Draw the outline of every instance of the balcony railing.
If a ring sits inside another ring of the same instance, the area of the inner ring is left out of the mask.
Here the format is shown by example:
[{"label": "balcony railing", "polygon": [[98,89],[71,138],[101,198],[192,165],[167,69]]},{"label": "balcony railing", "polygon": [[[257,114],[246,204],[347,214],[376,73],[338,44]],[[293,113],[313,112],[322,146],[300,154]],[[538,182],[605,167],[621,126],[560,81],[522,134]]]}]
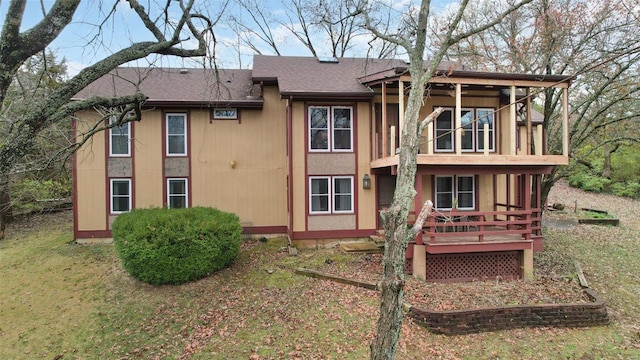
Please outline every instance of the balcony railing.
[{"label": "balcony railing", "polygon": [[512,241],[527,240],[541,236],[541,213],[539,208],[527,210],[483,211],[458,211],[448,214],[439,214],[431,217],[424,223],[422,234],[416,240],[417,245],[423,244],[483,242],[498,241]]}]

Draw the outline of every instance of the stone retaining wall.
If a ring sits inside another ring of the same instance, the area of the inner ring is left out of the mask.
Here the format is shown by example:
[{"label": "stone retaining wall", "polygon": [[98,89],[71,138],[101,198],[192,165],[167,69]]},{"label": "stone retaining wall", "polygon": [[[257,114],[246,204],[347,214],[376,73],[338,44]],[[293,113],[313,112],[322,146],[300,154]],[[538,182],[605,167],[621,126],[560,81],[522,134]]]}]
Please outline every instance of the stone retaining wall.
[{"label": "stone retaining wall", "polygon": [[593,301],[588,303],[553,304],[525,305],[446,311],[437,311],[425,310],[411,306],[408,315],[417,323],[436,333],[451,335],[457,335],[509,329],[529,327],[584,327],[608,324],[609,320],[604,300],[599,297],[592,289],[584,289],[585,294]]},{"label": "stone retaining wall", "polygon": [[[446,311],[424,310],[406,303],[403,305],[408,311],[407,316],[411,317],[417,324],[425,327],[432,332],[448,335],[457,335],[529,327],[586,327],[609,324],[609,319],[604,300],[590,288],[583,288],[584,293],[592,301],[587,303],[552,304],[522,305]],[[302,275],[341,283],[373,290],[379,290],[378,285],[374,283],[349,279],[308,269],[298,268],[294,273]],[[579,266],[577,271],[581,272]]]}]

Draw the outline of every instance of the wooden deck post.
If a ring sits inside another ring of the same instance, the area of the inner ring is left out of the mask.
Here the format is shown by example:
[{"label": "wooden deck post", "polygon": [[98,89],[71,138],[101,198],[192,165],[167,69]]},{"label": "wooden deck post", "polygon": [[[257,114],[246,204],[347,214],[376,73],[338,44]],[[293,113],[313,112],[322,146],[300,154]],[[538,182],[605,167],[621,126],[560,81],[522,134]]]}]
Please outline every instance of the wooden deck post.
[{"label": "wooden deck post", "polygon": [[510,116],[509,114],[510,144],[509,155],[516,155],[516,132],[517,128],[516,121],[516,87],[511,85],[510,90],[510,102],[509,106],[510,112],[509,110]]},{"label": "wooden deck post", "polygon": [[386,86],[386,82],[382,82],[382,107],[381,111],[382,115],[382,127],[381,131],[382,135],[382,145],[381,143],[382,148],[381,157],[384,158],[387,156],[388,144],[387,138],[388,134],[387,125],[387,101]]},{"label": "wooden deck post", "polygon": [[[404,99],[404,83],[401,79],[399,82],[398,95],[399,117],[398,122],[399,128],[398,130],[400,135],[399,140],[398,148],[402,146],[402,133],[404,126],[404,112],[405,108]],[[392,155],[395,155],[395,147],[393,149]],[[395,132],[394,135],[395,137]]]},{"label": "wooden deck post", "polygon": [[454,131],[455,145],[455,151],[456,155],[461,155],[462,147],[462,122],[461,118],[462,116],[461,93],[461,84],[457,82],[456,86],[455,99],[456,102],[455,107]]},{"label": "wooden deck post", "polygon": [[531,148],[532,128],[532,120],[531,116],[532,106],[530,94],[530,88],[526,88],[526,149],[525,154],[530,155],[531,153]]},{"label": "wooden deck post", "polygon": [[526,280],[533,280],[534,276],[533,265],[533,248],[529,249],[527,249],[523,250],[523,279]]},{"label": "wooden deck post", "polygon": [[414,245],[413,250],[412,268],[413,272],[413,276],[418,279],[425,281],[426,279],[426,245]]},{"label": "wooden deck post", "polygon": [[532,236],[532,226],[531,219],[532,221],[531,190],[531,174],[526,173],[522,175],[524,180],[522,182],[524,198],[523,201],[523,209],[529,211],[524,217],[527,222],[525,225],[525,229],[528,230],[524,235],[523,233],[525,239],[530,240]]}]

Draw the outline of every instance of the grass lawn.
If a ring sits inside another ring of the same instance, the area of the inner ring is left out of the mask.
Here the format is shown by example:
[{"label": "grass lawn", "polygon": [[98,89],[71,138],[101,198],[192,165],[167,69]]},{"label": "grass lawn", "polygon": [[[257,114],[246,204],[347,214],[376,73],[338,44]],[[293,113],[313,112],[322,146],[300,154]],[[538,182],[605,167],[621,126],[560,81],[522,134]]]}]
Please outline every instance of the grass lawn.
[{"label": "grass lawn", "polygon": [[[131,279],[122,268],[111,245],[78,246],[72,242],[71,214],[64,213],[37,217],[12,225],[0,243],[0,359],[366,359],[377,319],[378,294],[372,291],[296,275],[291,271],[298,266],[316,268],[330,259],[336,266],[350,266],[349,255],[323,250],[304,250],[295,258],[281,251],[282,240],[246,243],[238,260],[230,267],[201,280],[180,286],[153,287]],[[438,358],[457,359],[640,359],[640,259],[638,252],[640,229],[628,228],[623,225],[619,227],[581,225],[571,230],[546,230],[545,250],[546,254],[565,253],[580,262],[591,287],[607,300],[611,326],[575,329],[536,328],[450,337],[432,334],[406,320],[398,353],[398,359]]]}]

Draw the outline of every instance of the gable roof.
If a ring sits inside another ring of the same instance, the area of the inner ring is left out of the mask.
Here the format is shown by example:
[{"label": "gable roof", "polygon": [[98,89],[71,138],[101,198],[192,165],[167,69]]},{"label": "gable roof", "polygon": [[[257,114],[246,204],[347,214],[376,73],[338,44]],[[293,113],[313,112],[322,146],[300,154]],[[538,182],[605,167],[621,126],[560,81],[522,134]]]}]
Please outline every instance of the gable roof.
[{"label": "gable roof", "polygon": [[148,99],[145,105],[151,106],[162,105],[214,107],[232,106],[237,107],[262,108],[262,100],[257,97],[261,93],[255,87],[251,79],[251,70],[233,69],[218,69],[216,77],[216,71],[212,69],[149,68],[127,67],[119,67],[92,83],[75,96],[73,100],[78,100],[96,96],[110,97],[128,95],[140,92],[146,95]]}]

